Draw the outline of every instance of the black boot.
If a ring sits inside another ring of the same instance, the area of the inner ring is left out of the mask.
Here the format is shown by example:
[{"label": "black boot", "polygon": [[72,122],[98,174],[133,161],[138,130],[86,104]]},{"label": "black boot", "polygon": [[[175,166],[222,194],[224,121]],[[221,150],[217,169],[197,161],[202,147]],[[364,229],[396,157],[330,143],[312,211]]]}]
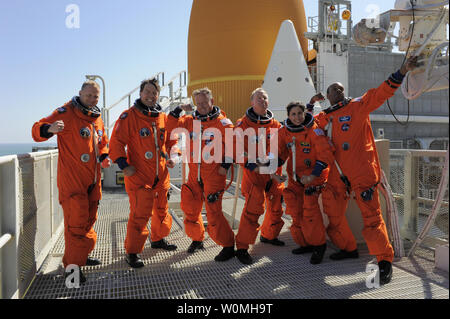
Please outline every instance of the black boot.
[{"label": "black boot", "polygon": [[302,254],[306,253],[313,252],[314,246],[309,245],[307,246],[301,247],[292,250],[292,253],[298,255],[298,254]]},{"label": "black boot", "polygon": [[85,266],[96,266],[102,264],[102,263],[99,259],[92,257],[90,257],[88,256]]},{"label": "black boot", "polygon": [[271,244],[277,246],[284,246],[285,244],[284,242],[279,240],[278,238],[273,238],[275,239],[270,240],[262,236],[260,236],[260,240],[261,242]]},{"label": "black boot", "polygon": [[350,251],[340,250],[339,252],[331,254],[330,257],[330,259],[335,260],[340,260],[350,258],[358,258],[359,256],[357,249],[356,249],[352,251]]},{"label": "black boot", "polygon": [[197,250],[199,249],[203,249],[204,248],[203,243],[202,241],[193,241],[189,247],[187,251],[189,253],[193,253]]},{"label": "black boot", "polygon": [[139,255],[135,254],[127,254],[126,256],[126,260],[129,265],[133,268],[139,268],[144,267],[144,264]]},{"label": "black boot", "polygon": [[320,264],[323,259],[326,249],[326,242],[325,244],[317,246],[313,246],[313,253],[310,259],[310,263],[313,264]]},{"label": "black boot", "polygon": [[214,259],[214,260],[219,262],[223,261],[226,261],[234,257],[235,255],[234,245],[230,247],[224,247],[221,251]]},{"label": "black boot", "polygon": [[177,246],[175,245],[168,244],[166,240],[164,239],[159,240],[161,241],[153,242],[151,243],[151,247],[157,249],[163,249],[168,251],[172,251],[177,249]]},{"label": "black boot", "polygon": [[253,263],[253,259],[251,257],[248,253],[247,249],[238,249],[236,252],[236,256],[241,263],[246,264],[248,265]]},{"label": "black boot", "polygon": [[[82,284],[80,283],[85,283],[87,279],[86,278],[82,272],[81,269],[81,267],[79,267],[79,283]],[[74,271],[73,269],[72,271],[68,272],[64,272],[64,277],[65,279],[70,275],[75,272]],[[73,281],[70,282],[74,283]]]},{"label": "black boot", "polygon": [[392,264],[389,262],[385,260],[380,260],[382,261],[378,262],[380,278],[380,284],[382,285],[386,284],[390,282],[392,278],[393,269],[392,268]]}]

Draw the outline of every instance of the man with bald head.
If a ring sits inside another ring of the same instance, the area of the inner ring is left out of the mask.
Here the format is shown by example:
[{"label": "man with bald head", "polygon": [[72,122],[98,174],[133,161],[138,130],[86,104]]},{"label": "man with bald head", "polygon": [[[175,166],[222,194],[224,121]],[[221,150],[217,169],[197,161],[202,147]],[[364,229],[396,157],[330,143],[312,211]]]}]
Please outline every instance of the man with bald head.
[{"label": "man with bald head", "polygon": [[186,155],[189,168],[188,180],[181,188],[181,202],[180,206],[184,213],[184,222],[186,234],[193,240],[187,251],[191,253],[203,248],[203,241],[205,237],[205,230],[201,213],[204,201],[208,223],[207,232],[214,242],[223,247],[220,253],[213,259],[218,262],[228,261],[235,256],[235,236],[222,211],[222,200],[226,187],[226,175],[233,159],[225,157],[226,130],[233,130],[233,125],[219,106],[214,105],[214,100],[211,90],[206,87],[193,91],[192,95],[197,107],[193,114],[180,116],[182,111],[193,111],[192,104],[184,104],[177,107],[169,114],[168,125],[168,131],[178,128],[183,128],[189,133],[186,144],[188,149],[193,151]]},{"label": "man with bald head", "polygon": [[[354,99],[345,96],[344,86],[339,81],[330,85],[327,90],[327,97],[331,106],[319,114],[316,118],[321,128],[325,130],[335,149],[335,156],[336,162],[331,167],[327,185],[322,193],[324,211],[330,221],[327,231],[330,238],[340,251],[331,255],[330,259],[337,260],[348,258],[359,258],[355,239],[348,225],[345,215],[349,197],[353,190],[355,196],[355,200],[361,211],[364,224],[362,233],[369,249],[369,253],[376,256],[380,272],[380,284],[388,283],[391,279],[392,273],[393,248],[390,243],[381,211],[377,187],[380,181],[380,166],[369,117],[370,112],[374,111],[388,99],[392,97],[400,85],[406,73],[416,67],[417,58],[409,58],[396,73],[394,73],[376,89],[371,89],[362,96]],[[318,94],[311,99],[310,105],[321,98]]]},{"label": "man with bald head", "polygon": [[[49,116],[42,119],[34,124],[32,130],[32,137],[37,142],[45,142],[56,134],[58,146],[58,160],[57,183],[59,194],[59,201],[62,207],[64,215],[64,230],[65,248],[64,255],[62,260],[68,274],[70,269],[69,265],[84,266],[92,266],[99,265],[101,261],[89,255],[95,247],[97,235],[93,227],[97,219],[97,212],[102,193],[101,188],[101,174],[100,167],[106,168],[110,166],[110,161],[108,157],[108,139],[104,129],[104,124],[100,116],[101,112],[97,105],[100,93],[99,85],[94,81],[83,82],[79,95],[74,97],[62,106],[58,108]],[[86,282],[86,278],[80,270],[79,275],[80,283]]]},{"label": "man with bald head", "polygon": [[[237,120],[235,132],[245,131],[250,132],[249,136],[245,133],[239,138],[237,144],[243,144],[243,159],[238,161],[243,167],[243,174],[241,186],[242,193],[245,197],[245,202],[240,221],[239,228],[236,238],[236,256],[242,264],[252,264],[253,260],[248,252],[249,246],[255,243],[259,230],[261,230],[260,241],[264,243],[279,246],[285,246],[285,243],[277,238],[284,224],[282,217],[283,213],[282,204],[282,196],[284,185],[278,177],[282,172],[280,167],[272,171],[270,163],[263,156],[269,157],[279,151],[271,143],[276,135],[273,132],[278,130],[281,126],[269,109],[269,96],[263,88],[257,88],[252,93],[250,98],[251,106],[247,110],[244,116]],[[259,217],[265,213],[262,225],[259,224]],[[236,136],[240,136],[239,132]]]}]

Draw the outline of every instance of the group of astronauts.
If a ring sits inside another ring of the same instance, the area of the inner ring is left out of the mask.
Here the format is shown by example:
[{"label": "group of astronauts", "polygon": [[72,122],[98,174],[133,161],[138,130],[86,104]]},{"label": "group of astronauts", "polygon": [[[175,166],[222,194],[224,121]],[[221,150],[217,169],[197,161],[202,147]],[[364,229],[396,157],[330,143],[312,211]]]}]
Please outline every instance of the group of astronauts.
[{"label": "group of astronauts", "polygon": [[[69,265],[88,266],[98,265],[102,262],[90,255],[98,238],[94,229],[101,192],[101,168],[108,168],[113,161],[123,171],[126,191],[129,197],[130,211],[125,242],[126,262],[133,268],[143,267],[144,263],[140,256],[150,233],[151,248],[172,251],[178,248],[165,239],[171,231],[172,218],[168,210],[168,198],[170,186],[169,168],[173,168],[182,156],[177,144],[182,131],[186,132],[186,152],[183,160],[189,163],[188,181],[181,186],[181,208],[184,213],[185,233],[193,241],[186,252],[193,253],[204,248],[205,229],[201,213],[204,204],[208,222],[207,231],[212,240],[223,248],[214,259],[220,263],[235,257],[244,264],[250,264],[254,261],[247,251],[255,243],[260,230],[260,242],[277,246],[286,245],[278,237],[284,224],[282,203],[285,202],[285,213],[292,216],[290,232],[298,247],[292,250],[293,255],[311,253],[310,264],[317,264],[322,261],[326,250],[326,235],[339,250],[328,256],[333,260],[359,257],[356,242],[345,217],[348,201],[352,193],[362,215],[364,226],[362,232],[370,253],[377,258],[381,284],[389,283],[392,276],[392,263],[394,254],[382,216],[377,187],[380,180],[380,165],[368,115],[395,94],[406,73],[417,66],[417,58],[409,58],[402,66],[377,88],[371,89],[359,98],[345,97],[343,84],[336,82],[327,87],[326,97],[331,106],[313,117],[311,110],[314,103],[325,98],[320,92],[305,105],[300,102],[291,102],[287,107],[287,118],[280,124],[269,109],[269,95],[261,88],[256,88],[250,96],[251,105],[234,125],[214,102],[212,92],[207,88],[197,89],[192,93],[196,108],[191,104],[182,104],[166,115],[158,104],[160,87],[156,79],[141,81],[140,96],[132,107],[121,113],[108,140],[97,104],[100,92],[99,85],[94,81],[85,81],[78,95],[46,117],[35,123],[32,128],[33,139],[38,142],[46,141],[56,134],[59,149],[57,183],[59,192],[59,200],[64,212],[64,226],[65,249],[63,260],[64,268]],[[234,233],[222,211],[222,198],[226,188],[226,177],[233,162],[243,166],[241,190],[245,200],[237,234]],[[213,161],[202,155],[202,150],[210,146],[221,157]],[[321,193],[323,211],[327,216],[330,224],[325,228],[318,199]],[[225,138],[227,129],[233,131],[232,139]],[[286,163],[287,177],[282,174],[282,166]],[[80,283],[87,279],[80,270]],[[265,213],[262,225],[257,221]],[[242,152],[228,152],[242,147]],[[151,231],[146,227],[151,217]]]}]

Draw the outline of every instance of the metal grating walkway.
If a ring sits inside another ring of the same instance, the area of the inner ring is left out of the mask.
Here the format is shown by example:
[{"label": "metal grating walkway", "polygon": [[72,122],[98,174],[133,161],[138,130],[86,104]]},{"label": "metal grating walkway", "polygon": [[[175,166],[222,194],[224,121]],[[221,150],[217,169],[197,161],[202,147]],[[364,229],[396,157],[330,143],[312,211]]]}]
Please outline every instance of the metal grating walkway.
[{"label": "metal grating walkway", "polygon": [[146,267],[137,270],[130,268],[124,260],[125,251],[123,245],[128,217],[128,200],[126,195],[109,196],[105,194],[100,207],[98,220],[95,227],[98,234],[98,241],[92,255],[102,260],[103,264],[95,267],[85,267],[83,271],[87,277],[87,282],[78,289],[66,289],[61,261],[64,249],[63,234],[36,276],[25,297],[29,299],[42,298],[126,298],[177,299],[181,298],[262,299],[296,299],[300,298],[329,299],[365,298],[372,299],[396,299],[400,298],[429,299],[449,298],[449,286],[448,273],[435,269],[433,251],[421,248],[414,257],[395,261],[393,280],[390,284],[377,288],[366,288],[366,265],[374,260],[361,245],[359,259],[334,262],[327,257],[335,250],[329,245],[323,262],[318,265],[310,265],[309,260],[310,254],[298,256],[292,254],[291,250],[296,247],[287,228],[291,223],[287,220],[279,238],[287,243],[285,247],[276,247],[258,242],[249,251],[256,261],[251,266],[243,265],[235,258],[223,263],[214,262],[214,258],[221,249],[207,235],[204,243],[205,249],[190,255],[186,251],[191,242],[181,229],[174,221],[168,241],[177,245],[178,249],[173,252],[151,249],[149,240],[141,254]]}]

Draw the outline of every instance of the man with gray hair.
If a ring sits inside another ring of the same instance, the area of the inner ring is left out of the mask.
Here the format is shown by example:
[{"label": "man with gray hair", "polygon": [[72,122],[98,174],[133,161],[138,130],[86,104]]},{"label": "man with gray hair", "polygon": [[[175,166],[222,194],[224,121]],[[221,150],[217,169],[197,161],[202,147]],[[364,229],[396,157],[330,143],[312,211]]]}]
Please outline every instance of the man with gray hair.
[{"label": "man with gray hair", "polygon": [[[236,256],[243,264],[250,264],[254,261],[248,253],[249,245],[254,244],[260,227],[258,220],[268,207],[261,229],[261,242],[283,247],[284,243],[277,238],[284,223],[281,218],[283,214],[281,199],[284,186],[275,171],[270,174],[264,172],[270,162],[270,154],[276,154],[277,148],[271,150],[271,141],[275,140],[270,131],[272,129],[277,130],[282,126],[274,117],[272,112],[268,109],[269,99],[267,92],[261,88],[256,88],[251,95],[251,106],[243,117],[237,121],[235,129],[236,136],[242,140],[235,144],[244,144],[244,158],[237,161],[244,167],[241,188],[242,193],[245,197],[245,203],[242,213],[238,232],[236,236]],[[245,133],[241,135],[240,130],[251,131],[250,137]],[[281,176],[281,167],[275,170]],[[264,132],[260,136],[260,129]]]},{"label": "man with gray hair", "polygon": [[179,116],[182,111],[193,111],[191,104],[181,105],[169,114],[170,131],[178,127],[186,129],[190,133],[187,139],[187,145],[191,151],[188,155],[189,171],[188,182],[182,185],[181,198],[181,208],[185,215],[184,221],[186,234],[193,240],[187,252],[191,253],[203,248],[204,235],[205,231],[201,214],[202,206],[205,201],[208,224],[207,230],[211,238],[219,245],[224,248],[214,259],[219,262],[228,260],[234,257],[234,234],[222,212],[222,198],[226,188],[226,180],[227,170],[232,165],[233,158],[226,158],[225,143],[226,129],[232,130],[233,124],[214,102],[211,92],[207,87],[193,91],[193,96],[197,109],[192,115]]}]

